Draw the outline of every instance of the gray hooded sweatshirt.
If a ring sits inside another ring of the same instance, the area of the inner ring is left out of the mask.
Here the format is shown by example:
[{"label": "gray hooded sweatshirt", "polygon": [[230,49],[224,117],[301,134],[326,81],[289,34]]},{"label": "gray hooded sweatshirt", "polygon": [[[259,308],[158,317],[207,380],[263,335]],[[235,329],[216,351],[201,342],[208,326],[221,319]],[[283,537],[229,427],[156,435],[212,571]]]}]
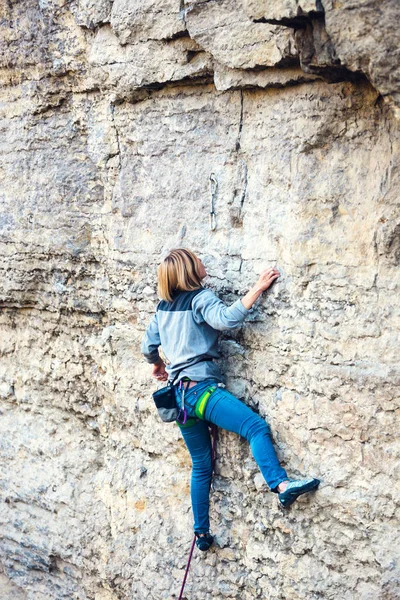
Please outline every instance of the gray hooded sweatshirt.
[{"label": "gray hooded sweatshirt", "polygon": [[240,299],[227,307],[210,289],[202,288],[187,292],[177,292],[174,296],[172,302],[161,301],[158,305],[154,316],[146,330],[141,346],[141,351],[147,361],[152,364],[156,363],[159,359],[158,347],[161,345],[164,353],[170,364],[165,367],[171,381],[179,373],[175,383],[185,376],[195,381],[200,381],[211,378],[223,383],[222,375],[217,365],[213,360],[220,357],[217,347],[218,343],[218,332],[240,326],[250,311],[244,307]]}]

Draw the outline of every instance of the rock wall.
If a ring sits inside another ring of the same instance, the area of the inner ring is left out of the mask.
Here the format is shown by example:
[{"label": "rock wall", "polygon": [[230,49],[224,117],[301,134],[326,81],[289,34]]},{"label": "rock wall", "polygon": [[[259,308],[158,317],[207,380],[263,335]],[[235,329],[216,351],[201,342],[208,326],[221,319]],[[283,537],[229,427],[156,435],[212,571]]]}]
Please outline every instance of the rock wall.
[{"label": "rock wall", "polygon": [[[259,301],[243,328],[221,336],[222,365],[229,389],[271,422],[278,454],[292,476],[311,474],[322,477],[321,490],[282,513],[273,494],[268,493],[245,441],[221,431],[211,516],[217,547],[205,555],[195,554],[185,594],[186,599],[277,599],[394,600],[400,596],[398,391],[399,387],[400,135],[399,5],[397,1],[196,0],[0,0],[0,105],[1,257],[0,412],[1,444],[0,580],[2,600],[156,600],[177,598],[191,541],[190,459],[176,426],[159,423],[150,397],[155,385],[140,354],[140,339],[157,303],[155,268],[166,249],[184,244],[203,256],[209,272],[208,284],[229,304],[246,291],[264,265],[278,265],[281,281]],[[215,232],[209,228],[210,173],[218,179]]]}]

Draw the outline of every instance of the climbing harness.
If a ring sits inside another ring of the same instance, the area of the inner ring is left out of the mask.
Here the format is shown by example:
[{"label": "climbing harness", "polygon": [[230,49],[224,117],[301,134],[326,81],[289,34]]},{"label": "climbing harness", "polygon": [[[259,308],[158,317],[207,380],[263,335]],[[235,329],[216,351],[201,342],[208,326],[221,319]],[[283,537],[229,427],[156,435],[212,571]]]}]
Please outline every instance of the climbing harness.
[{"label": "climbing harness", "polygon": [[210,228],[213,232],[216,228],[216,215],[214,209],[214,204],[217,191],[218,187],[218,183],[214,173],[211,173],[210,177],[211,199],[210,222]]},{"label": "climbing harness", "polygon": [[[180,428],[185,428],[190,427],[196,424],[199,419],[204,420],[204,416],[207,403],[212,393],[216,390],[218,386],[212,385],[205,389],[198,399],[194,407],[196,417],[192,417],[188,418],[186,409],[184,405],[184,396],[190,381],[185,378],[179,382],[179,388],[182,392],[181,405],[178,418],[175,420]],[[187,388],[184,387],[184,381],[188,381]]]},{"label": "climbing harness", "polygon": [[[183,368],[180,368],[173,379],[168,381],[166,386],[155,391],[152,395],[155,404],[160,418],[165,422],[171,422],[176,421],[180,424],[184,425],[187,420],[187,412],[184,406],[184,395],[187,388],[183,389],[182,393],[181,408],[177,407],[175,394],[174,383]],[[201,356],[198,360],[191,364],[191,366],[200,362],[213,360],[210,358]],[[185,377],[179,383],[180,389],[182,389],[182,381],[191,380]]]},{"label": "climbing harness", "polygon": [[[209,424],[211,436],[212,436],[212,474],[214,475],[215,470],[216,454],[217,435],[218,431],[216,424]],[[186,568],[185,573],[180,592],[178,600],[182,600],[185,586],[190,567],[192,557],[194,549],[196,542],[196,535],[195,533],[192,543]],[[192,420],[196,421],[195,419]]]}]

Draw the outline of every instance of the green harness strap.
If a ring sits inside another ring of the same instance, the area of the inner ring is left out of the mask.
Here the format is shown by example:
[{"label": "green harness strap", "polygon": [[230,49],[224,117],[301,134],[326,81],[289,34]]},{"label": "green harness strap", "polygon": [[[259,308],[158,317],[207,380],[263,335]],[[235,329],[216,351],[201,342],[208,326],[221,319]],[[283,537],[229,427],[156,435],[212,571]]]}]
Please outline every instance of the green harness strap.
[{"label": "green harness strap", "polygon": [[195,408],[195,413],[198,418],[189,418],[184,425],[177,422],[178,425],[181,429],[193,426],[197,423],[199,419],[204,420],[204,415],[207,403],[209,399],[212,394],[217,388],[217,386],[211,386],[204,391],[199,398],[196,403]]},{"label": "green harness strap", "polygon": [[207,388],[200,397],[196,403],[195,408],[195,412],[197,417],[201,419],[204,419],[204,415],[207,403],[209,399],[212,394],[217,388],[216,386],[212,386],[212,387]]},{"label": "green harness strap", "polygon": [[199,419],[195,418],[188,418],[185,424],[182,424],[177,421],[176,422],[177,424],[181,429],[186,428],[193,426],[197,423]]}]

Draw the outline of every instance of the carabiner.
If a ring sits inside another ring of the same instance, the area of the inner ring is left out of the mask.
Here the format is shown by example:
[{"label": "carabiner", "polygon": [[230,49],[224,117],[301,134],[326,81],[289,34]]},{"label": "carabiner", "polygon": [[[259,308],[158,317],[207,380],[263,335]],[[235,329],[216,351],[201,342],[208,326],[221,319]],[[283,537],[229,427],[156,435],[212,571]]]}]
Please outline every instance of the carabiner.
[{"label": "carabiner", "polygon": [[187,413],[186,409],[180,409],[178,416],[176,420],[182,425],[185,425],[187,421]]},{"label": "carabiner", "polygon": [[181,408],[178,415],[177,420],[180,424],[184,425],[186,423],[187,419],[188,418],[186,409],[184,403],[185,392],[188,386],[189,386],[190,380],[187,382],[187,386],[185,389],[185,385],[181,379],[179,382],[179,388],[181,391],[182,396],[181,403]]}]

